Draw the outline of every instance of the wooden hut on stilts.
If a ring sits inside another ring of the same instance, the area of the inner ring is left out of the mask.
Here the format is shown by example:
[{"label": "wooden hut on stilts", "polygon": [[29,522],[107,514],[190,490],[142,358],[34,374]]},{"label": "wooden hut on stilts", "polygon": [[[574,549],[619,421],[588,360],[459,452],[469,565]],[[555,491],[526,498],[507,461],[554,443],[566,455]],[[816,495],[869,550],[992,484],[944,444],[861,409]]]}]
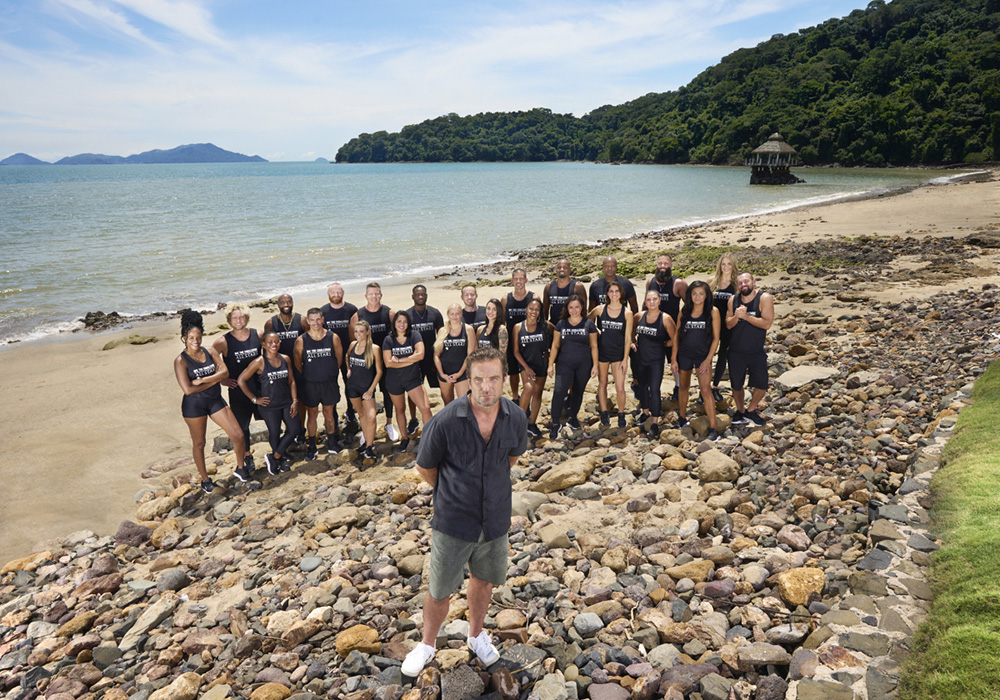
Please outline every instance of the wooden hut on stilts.
[{"label": "wooden hut on stilts", "polygon": [[752,151],[751,155],[744,163],[752,168],[750,184],[778,185],[800,183],[805,182],[789,172],[794,162],[796,153],[795,149],[788,144],[780,133],[774,132],[765,143]]}]

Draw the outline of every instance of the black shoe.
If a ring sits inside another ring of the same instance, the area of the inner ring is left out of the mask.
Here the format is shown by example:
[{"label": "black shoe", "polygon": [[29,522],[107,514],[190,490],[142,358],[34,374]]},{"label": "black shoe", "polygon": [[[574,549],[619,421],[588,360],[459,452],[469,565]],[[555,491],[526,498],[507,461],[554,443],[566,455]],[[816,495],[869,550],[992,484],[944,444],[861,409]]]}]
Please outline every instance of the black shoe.
[{"label": "black shoe", "polygon": [[637,407],[639,408],[634,409],[631,413],[634,419],[640,419],[643,415],[643,411],[641,407]]},{"label": "black shoe", "polygon": [[531,437],[536,438],[540,437],[542,433],[537,424],[529,423],[527,427],[527,432]]},{"label": "black shoe", "polygon": [[624,412],[618,412],[618,428],[624,428],[627,426],[626,415]]},{"label": "black shoe", "polygon": [[267,471],[270,475],[275,476],[279,474],[281,470],[282,460],[276,457],[271,453],[267,453],[265,456],[265,460]]},{"label": "black shoe", "polygon": [[647,434],[651,439],[658,440],[660,435],[661,429],[659,422],[654,422],[649,429]]},{"label": "black shoe", "polygon": [[553,423],[550,428],[549,434],[549,438],[555,440],[553,439],[558,439],[559,435],[560,425],[557,423]]},{"label": "black shoe", "polygon": [[765,426],[766,424],[766,420],[760,416],[757,411],[747,411],[745,414],[745,419],[748,424],[758,427]]},{"label": "black shoe", "polygon": [[720,438],[720,435],[716,429],[712,428],[707,433],[706,439],[713,442],[717,442]]},{"label": "black shoe", "polygon": [[408,437],[401,440],[399,444],[399,453],[406,452],[410,442],[410,440]]},{"label": "black shoe", "polygon": [[255,466],[252,454],[248,452],[245,456],[243,467],[248,473],[253,471],[255,468]]},{"label": "black shoe", "polygon": [[318,457],[318,449],[311,438],[310,443],[307,449],[305,455],[305,460],[310,461],[315,461]]},{"label": "black shoe", "polygon": [[679,417],[676,423],[676,427],[679,429],[683,429],[690,422],[686,418],[682,416],[683,417]]},{"label": "black shoe", "polygon": [[744,412],[736,411],[733,415],[731,421],[731,425],[742,425],[748,423],[748,420]]},{"label": "black shoe", "polygon": [[360,426],[356,413],[352,412],[348,412],[345,418],[345,427],[349,429],[356,428]]},{"label": "black shoe", "polygon": [[295,436],[294,444],[301,445],[306,443],[306,434],[304,431]]},{"label": "black shoe", "polygon": [[291,471],[292,459],[286,455],[282,459],[280,465],[280,472],[285,473]]},{"label": "black shoe", "polygon": [[340,443],[336,436],[330,436],[327,440],[327,450],[328,454],[334,454],[339,453],[342,448]]},{"label": "black shoe", "polygon": [[207,478],[207,479],[201,482],[200,486],[202,491],[207,494],[211,495],[216,488],[216,485],[211,478]]},{"label": "black shoe", "polygon": [[583,428],[582,427],[580,422],[577,417],[572,417],[568,419],[567,423],[569,427],[575,430],[579,430]]},{"label": "black shoe", "polygon": [[419,422],[417,418],[413,416],[407,425],[407,434],[412,435],[416,433],[419,426]]},{"label": "black shoe", "polygon": [[249,471],[248,471],[245,466],[236,469],[233,473],[234,477],[241,482],[245,483],[251,480],[251,476]]},{"label": "black shoe", "polygon": [[718,388],[712,388],[712,392],[713,398],[717,403],[723,400],[723,396]]},{"label": "black shoe", "polygon": [[600,411],[600,421],[601,425],[606,427],[611,425],[610,421],[609,412],[607,411]]}]

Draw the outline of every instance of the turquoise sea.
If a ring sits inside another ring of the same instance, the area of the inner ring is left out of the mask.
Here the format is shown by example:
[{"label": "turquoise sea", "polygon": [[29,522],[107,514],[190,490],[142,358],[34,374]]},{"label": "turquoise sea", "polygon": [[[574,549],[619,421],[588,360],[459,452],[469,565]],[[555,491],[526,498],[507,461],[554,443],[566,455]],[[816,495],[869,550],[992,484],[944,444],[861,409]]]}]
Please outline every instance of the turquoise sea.
[{"label": "turquoise sea", "polygon": [[925,182],[938,175],[926,170],[823,169],[798,171],[808,184],[785,187],[750,187],[748,169],[692,166],[640,166],[573,163],[335,165],[318,163],[219,164],[0,167],[0,344],[42,337],[81,326],[77,319],[93,309],[131,314],[213,307],[220,301],[249,300],[284,292],[317,292],[332,281],[343,281],[351,298],[370,279],[397,282],[426,278],[457,266],[503,259],[506,252],[549,243],[586,242],[794,206]]}]

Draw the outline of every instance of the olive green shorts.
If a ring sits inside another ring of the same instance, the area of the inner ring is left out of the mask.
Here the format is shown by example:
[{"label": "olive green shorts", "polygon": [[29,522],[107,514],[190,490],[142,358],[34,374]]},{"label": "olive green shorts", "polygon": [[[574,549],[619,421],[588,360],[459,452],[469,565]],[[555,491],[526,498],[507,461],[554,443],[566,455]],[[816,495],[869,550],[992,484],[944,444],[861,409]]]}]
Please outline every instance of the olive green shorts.
[{"label": "olive green shorts", "polygon": [[470,542],[452,537],[434,529],[432,533],[429,593],[431,597],[440,600],[448,597],[461,586],[467,563],[471,576],[498,586],[505,584],[508,564],[508,533],[489,541],[484,541],[482,533],[478,542]]}]

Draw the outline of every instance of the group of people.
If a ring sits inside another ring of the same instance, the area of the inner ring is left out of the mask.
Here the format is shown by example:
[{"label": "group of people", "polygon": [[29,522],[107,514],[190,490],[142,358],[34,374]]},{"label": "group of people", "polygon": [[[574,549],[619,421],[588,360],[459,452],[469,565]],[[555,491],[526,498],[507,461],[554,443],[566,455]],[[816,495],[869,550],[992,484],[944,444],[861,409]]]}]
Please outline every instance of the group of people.
[{"label": "group of people", "polygon": [[[271,451],[264,456],[268,473],[278,474],[291,468],[287,451],[297,442],[305,444],[307,460],[318,457],[318,418],[323,413],[327,453],[340,451],[345,427],[359,432],[362,457],[373,458],[377,416],[376,389],[381,393],[386,435],[402,451],[431,415],[427,387],[439,389],[445,407],[469,392],[468,359],[477,348],[495,348],[504,359],[512,398],[527,416],[527,434],[541,436],[537,422],[547,378],[554,379],[548,436],[557,439],[563,426],[580,429],[579,415],[587,382],[597,376],[600,424],[611,426],[610,382],[614,384],[617,426],[627,426],[626,395],[630,362],[633,392],[640,403],[633,416],[655,438],[663,425],[661,385],[667,365],[673,374],[679,428],[685,425],[692,373],[710,424],[709,439],[718,439],[715,402],[722,398],[718,385],[728,366],[736,411],[732,423],[764,424],[756,409],[768,384],[764,337],[774,318],[773,298],[757,290],[752,274],[739,271],[730,254],[722,255],[711,280],[688,283],[672,274],[671,255],[659,255],[655,274],[647,281],[641,309],[633,282],[619,275],[614,257],[603,260],[602,275],[588,286],[573,277],[569,260],[557,261],[554,276],[540,296],[528,290],[526,270],[514,269],[509,293],[479,306],[477,287],[468,284],[444,313],[429,305],[427,287],[413,286],[411,308],[396,311],[383,304],[380,284],[368,283],[361,308],[347,302],[339,282],[327,287],[329,303],[297,314],[291,294],[278,297],[278,313],[266,320],[261,333],[249,326],[249,311],[242,303],[228,306],[225,317],[231,329],[206,348],[200,314],[188,311],[182,317],[183,352],[175,360],[175,377],[185,393],[182,412],[191,432],[195,462],[207,493],[215,487],[204,468],[205,429],[211,417],[232,439],[239,466],[234,476],[247,482],[255,465],[249,452],[251,419],[258,416],[267,426]],[[744,381],[748,371],[754,391],[749,405],[744,404]],[[347,400],[343,427],[338,412],[342,382]],[[221,397],[221,384],[228,388],[229,404]]]}]

